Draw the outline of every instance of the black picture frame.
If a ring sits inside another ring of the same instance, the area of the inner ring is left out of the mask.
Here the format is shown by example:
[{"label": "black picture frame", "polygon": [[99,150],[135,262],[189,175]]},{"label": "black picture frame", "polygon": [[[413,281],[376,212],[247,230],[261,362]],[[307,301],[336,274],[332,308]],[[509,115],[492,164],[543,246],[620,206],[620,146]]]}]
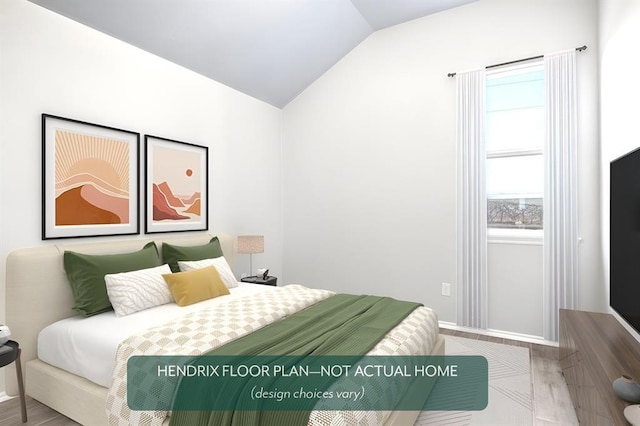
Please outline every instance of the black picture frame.
[{"label": "black picture frame", "polygon": [[145,234],[156,233],[179,232],[209,230],[209,192],[208,188],[209,170],[208,147],[161,137],[149,135],[145,135]]},{"label": "black picture frame", "polygon": [[140,181],[139,166],[140,134],[136,132],[43,113],[41,117],[42,125],[42,240],[140,234]]}]

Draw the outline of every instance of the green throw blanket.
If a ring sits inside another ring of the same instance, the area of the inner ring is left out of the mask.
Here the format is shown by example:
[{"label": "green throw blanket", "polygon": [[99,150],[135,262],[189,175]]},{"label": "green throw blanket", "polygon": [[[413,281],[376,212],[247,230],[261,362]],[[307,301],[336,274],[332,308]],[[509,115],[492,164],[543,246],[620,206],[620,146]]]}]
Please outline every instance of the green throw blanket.
[{"label": "green throw blanket", "polygon": [[[337,294],[289,317],[269,325],[251,334],[229,343],[208,353],[208,355],[364,355],[374,347],[391,329],[397,325],[420,304],[401,301],[385,297]],[[306,425],[309,418],[309,411],[174,411],[171,415],[170,426],[226,425],[249,426],[292,425]],[[237,398],[239,390],[225,389],[225,398]]]}]

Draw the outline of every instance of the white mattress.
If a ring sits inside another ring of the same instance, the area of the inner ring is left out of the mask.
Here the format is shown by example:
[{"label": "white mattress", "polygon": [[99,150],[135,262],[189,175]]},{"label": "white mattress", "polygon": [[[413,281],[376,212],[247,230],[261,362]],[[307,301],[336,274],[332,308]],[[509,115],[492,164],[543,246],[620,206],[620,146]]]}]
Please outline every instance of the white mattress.
[{"label": "white mattress", "polygon": [[204,306],[210,306],[225,302],[232,298],[263,291],[272,291],[274,287],[239,282],[238,287],[230,289],[230,295],[211,299],[192,305],[180,307],[173,303],[160,306],[122,317],[116,317],[113,311],[107,312],[87,318],[77,316],[59,321],[45,328],[39,333],[37,346],[39,359],[54,366],[87,379],[97,384],[108,388],[111,383],[117,348],[120,343],[133,334],[164,323]]}]

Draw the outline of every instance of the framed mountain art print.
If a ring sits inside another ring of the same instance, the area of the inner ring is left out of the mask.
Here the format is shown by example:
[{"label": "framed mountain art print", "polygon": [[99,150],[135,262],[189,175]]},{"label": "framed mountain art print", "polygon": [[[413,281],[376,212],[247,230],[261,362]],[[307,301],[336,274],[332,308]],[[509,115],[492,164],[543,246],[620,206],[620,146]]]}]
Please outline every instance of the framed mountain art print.
[{"label": "framed mountain art print", "polygon": [[42,239],[86,237],[139,234],[139,133],[42,113]]},{"label": "framed mountain art print", "polygon": [[145,135],[145,155],[146,161],[145,184],[145,233],[175,232],[204,230],[208,230],[208,147],[153,136]]}]

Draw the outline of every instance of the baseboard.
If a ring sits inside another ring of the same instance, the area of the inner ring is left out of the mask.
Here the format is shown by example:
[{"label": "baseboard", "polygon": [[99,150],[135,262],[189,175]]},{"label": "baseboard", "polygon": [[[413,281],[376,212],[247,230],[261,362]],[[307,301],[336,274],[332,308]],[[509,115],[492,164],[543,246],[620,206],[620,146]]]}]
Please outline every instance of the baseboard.
[{"label": "baseboard", "polygon": [[7,395],[6,392],[0,392],[0,403],[6,401],[7,401],[13,398],[13,397]]},{"label": "baseboard", "polygon": [[456,325],[456,324],[444,321],[439,321],[439,325],[441,328],[488,336],[513,340],[549,346],[554,347],[558,347],[558,342],[549,341],[540,336],[536,336],[491,329],[484,330],[461,326]]}]

